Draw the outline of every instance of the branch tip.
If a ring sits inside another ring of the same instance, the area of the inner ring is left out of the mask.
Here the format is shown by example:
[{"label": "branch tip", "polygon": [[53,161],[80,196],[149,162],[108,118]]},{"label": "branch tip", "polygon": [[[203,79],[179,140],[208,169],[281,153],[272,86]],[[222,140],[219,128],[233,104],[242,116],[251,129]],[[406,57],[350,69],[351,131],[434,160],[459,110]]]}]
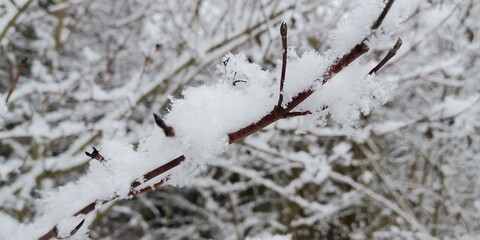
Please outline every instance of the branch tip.
[{"label": "branch tip", "polygon": [[284,22],[282,22],[280,28],[280,32],[282,37],[286,37],[287,35],[287,24]]},{"label": "branch tip", "polygon": [[158,115],[154,113],[153,114],[155,122],[164,132],[167,137],[174,137],[175,135],[174,129],[166,124],[164,120]]},{"label": "branch tip", "polygon": [[84,219],[70,232],[70,236],[69,237],[73,236],[77,231],[81,228],[85,221],[85,219]]},{"label": "branch tip", "polygon": [[395,56],[397,52],[400,48],[403,42],[401,38],[398,38],[395,44],[388,52],[384,57],[369,73],[369,75],[372,75],[377,73],[389,60]]},{"label": "branch tip", "polygon": [[279,97],[277,105],[277,108],[281,109],[282,108],[283,98],[283,92],[285,79],[287,60],[287,24],[283,21],[280,27],[280,31],[282,43],[282,48],[283,52],[282,57],[282,65],[280,81],[280,88]]},{"label": "branch tip", "polygon": [[386,16],[389,11],[395,0],[389,0],[386,4],[382,12],[377,19],[373,24],[371,27],[372,30],[375,30],[379,28]]},{"label": "branch tip", "polygon": [[86,155],[91,158],[101,162],[105,161],[104,157],[103,157],[95,147],[92,147],[93,151],[90,153],[86,151],[85,152]]}]

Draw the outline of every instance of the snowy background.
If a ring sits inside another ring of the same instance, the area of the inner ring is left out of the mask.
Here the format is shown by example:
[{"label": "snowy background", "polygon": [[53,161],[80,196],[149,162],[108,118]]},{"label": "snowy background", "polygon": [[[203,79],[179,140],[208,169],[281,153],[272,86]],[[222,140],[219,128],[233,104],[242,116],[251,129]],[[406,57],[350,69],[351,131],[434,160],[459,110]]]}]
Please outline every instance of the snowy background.
[{"label": "snowy background", "polygon": [[[0,2],[0,239],[37,239],[56,226],[57,236],[65,237],[84,220],[72,239],[473,239],[480,235],[480,65],[478,58],[480,51],[480,2],[473,0],[395,1],[380,27],[372,32],[370,28],[385,7],[383,0],[353,1],[344,0],[328,1],[242,1],[226,0],[166,1],[142,0],[110,1],[12,0]],[[272,110],[278,101],[282,50],[279,28],[282,21],[288,24],[288,59],[282,106],[286,107],[299,93],[313,89],[314,93],[293,111],[312,114],[283,119],[240,141],[230,145],[228,134],[258,121]],[[319,80],[335,59],[344,55],[365,39],[370,51],[322,85]],[[143,182],[143,174],[179,156],[187,158],[180,165],[148,182]],[[374,76],[367,74],[383,57],[400,36],[404,44],[392,60]],[[131,183],[138,181],[140,189],[161,180],[168,180],[155,191],[133,197]],[[169,139],[155,123],[151,113],[158,113],[175,131],[175,137]],[[6,98],[20,64],[26,56],[28,62],[7,104]],[[90,151],[95,146],[106,159],[102,162],[90,159],[84,152]],[[97,202],[97,209],[86,215],[73,215],[91,202]]]}]

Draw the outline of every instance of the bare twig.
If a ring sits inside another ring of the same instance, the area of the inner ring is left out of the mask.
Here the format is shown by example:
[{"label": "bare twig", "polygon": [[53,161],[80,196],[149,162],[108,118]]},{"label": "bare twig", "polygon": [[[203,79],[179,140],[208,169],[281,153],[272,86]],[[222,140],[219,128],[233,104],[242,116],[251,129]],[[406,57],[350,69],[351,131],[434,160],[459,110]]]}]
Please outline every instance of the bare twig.
[{"label": "bare twig", "polygon": [[278,108],[282,108],[283,96],[284,83],[285,79],[287,60],[287,26],[285,22],[282,22],[281,26],[280,27],[280,31],[282,43],[282,65],[280,81],[280,89],[278,102],[277,106]]},{"label": "bare twig", "polygon": [[382,12],[375,22],[373,24],[371,27],[372,30],[375,30],[379,28],[387,14],[390,10],[390,9],[393,4],[395,0],[389,0],[385,6]]},{"label": "bare twig", "polygon": [[299,116],[303,116],[308,115],[313,113],[309,111],[303,111],[301,112],[290,112],[286,114],[286,118]]},{"label": "bare twig", "polygon": [[[161,166],[143,175],[143,183],[144,182],[148,181],[170,170],[177,166],[186,159],[184,155],[182,155]],[[142,181],[134,181],[131,185],[131,189],[132,189],[141,185]]]},{"label": "bare twig", "polygon": [[23,72],[27,64],[27,62],[28,58],[26,56],[21,62],[18,67],[16,71],[15,77],[13,79],[8,92],[5,102],[8,103],[9,99],[11,96],[11,95],[15,89],[18,82],[20,76]]},{"label": "bare twig", "polygon": [[369,72],[369,75],[376,74],[391,58],[395,56],[398,50],[401,46],[402,45],[402,41],[399,37],[398,39],[394,46],[391,48],[383,59]]}]

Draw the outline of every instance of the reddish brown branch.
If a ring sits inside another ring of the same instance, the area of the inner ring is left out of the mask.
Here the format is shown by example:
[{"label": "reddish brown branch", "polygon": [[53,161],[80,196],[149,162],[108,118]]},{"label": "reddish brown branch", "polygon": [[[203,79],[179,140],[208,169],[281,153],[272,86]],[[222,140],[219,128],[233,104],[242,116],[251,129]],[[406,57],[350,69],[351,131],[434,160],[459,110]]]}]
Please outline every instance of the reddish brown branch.
[{"label": "reddish brown branch", "polygon": [[402,41],[399,37],[398,39],[394,46],[391,48],[383,59],[369,72],[369,75],[376,74],[390,59],[394,57],[401,46],[402,45]]},{"label": "reddish brown branch", "polygon": [[[283,22],[281,27],[283,55],[284,54],[282,69],[279,104],[275,106],[272,110],[258,121],[242,128],[234,132],[228,134],[229,139],[229,143],[233,143],[242,139],[260,130],[274,122],[283,118],[295,115],[305,115],[309,113],[308,111],[302,112],[290,112],[296,107],[316,91],[316,83],[324,84],[329,81],[332,77],[369,50],[366,43],[368,37],[351,49],[351,51],[335,61],[331,64],[320,78],[316,79],[314,85],[307,90],[300,93],[287,103],[285,108],[281,107],[283,99],[283,88],[284,76],[286,65],[286,24],[283,32]],[[170,179],[170,175],[156,183],[141,189],[135,190],[135,188],[148,181],[166,172],[179,165],[185,160],[185,156],[181,155],[167,163],[143,175],[142,181],[135,180],[131,185],[130,196],[137,195],[151,190],[163,184]],[[97,204],[104,204],[116,198],[117,197],[107,200],[101,200],[91,203],[79,211],[74,215],[87,214],[94,210]],[[381,24],[394,1],[390,0],[379,17],[371,27],[372,30],[377,29]],[[174,136],[173,127],[171,131],[161,118],[154,114],[156,123],[162,128],[167,136]],[[59,236],[55,227],[39,239],[48,239]],[[328,106],[323,106],[322,109],[328,108]],[[285,34],[285,41],[283,37]]]},{"label": "reddish brown branch", "polygon": [[[177,166],[185,160],[185,156],[182,155],[159,167],[149,172],[143,176],[144,183],[152,179],[157,176],[166,172]],[[152,190],[157,187],[163,184],[171,178],[168,175],[167,177],[152,185],[153,187],[149,186],[138,190],[134,190],[134,188],[143,184],[139,181],[134,181],[131,185],[131,189],[129,193],[130,196],[138,195]],[[113,199],[104,200],[93,202],[89,204],[74,214],[74,216],[85,215],[95,210],[97,205],[97,204],[102,205],[116,199],[116,197],[112,198]],[[44,235],[38,239],[41,240],[47,240],[53,238],[58,237],[58,231],[56,226],[54,228]],[[77,226],[79,229],[82,226]]]},{"label": "reddish brown branch", "polygon": [[286,117],[292,117],[303,116],[308,115],[313,113],[309,111],[303,111],[301,112],[290,112],[286,114]]},{"label": "reddish brown branch", "polygon": [[11,96],[16,87],[17,84],[20,76],[23,72],[26,67],[28,58],[26,56],[21,62],[18,67],[16,71],[16,73],[13,79],[8,92],[5,102],[8,103],[9,99]]},{"label": "reddish brown branch", "polygon": [[[314,86],[310,89],[300,93],[289,102],[286,108],[279,108],[275,106],[272,111],[263,117],[257,122],[247,126],[235,132],[228,134],[229,139],[229,143],[233,143],[262,129],[272,123],[280,119],[287,117],[289,112],[310,96],[315,90]],[[356,59],[368,51],[368,48],[362,43],[353,48],[349,53],[338,59],[330,66],[321,79],[317,79],[315,82],[322,81],[320,82],[325,83],[337,73],[347,66]],[[167,163],[147,173],[143,176],[143,183],[166,172],[175,167],[185,160],[185,156],[181,155]],[[77,216],[81,214],[87,214],[94,210],[98,203],[104,204],[114,199],[104,200],[90,203],[73,216]],[[149,187],[135,191],[134,188],[141,185],[142,181],[134,181],[131,185],[131,190],[129,195],[136,195],[152,189]],[[49,239],[57,236],[56,228],[53,229],[39,239]],[[153,185],[158,187],[168,180],[168,177]]]},{"label": "reddish brown branch", "polygon": [[150,180],[159,175],[164,173],[177,166],[186,159],[184,155],[182,155],[178,157],[165,164],[164,164],[149,172],[143,175],[143,181],[134,181],[131,185],[131,189],[141,185],[142,183]]},{"label": "reddish brown branch", "polygon": [[130,190],[132,191],[128,194],[132,196],[142,194],[146,192],[152,191],[156,189],[158,187],[162,185],[171,178],[171,175],[166,175],[168,176],[163,179],[162,179],[158,182],[152,185],[153,186],[149,186],[136,190]]},{"label": "reddish brown branch", "polygon": [[153,115],[154,115],[155,122],[164,132],[167,137],[173,137],[175,136],[175,132],[173,128],[167,125],[158,115],[154,113]]},{"label": "reddish brown branch", "polygon": [[[58,238],[58,228],[56,227],[55,226],[52,230],[40,238],[38,239],[41,240],[47,240],[53,238]],[[71,237],[72,236],[81,228],[85,221],[85,219],[84,219],[70,232],[69,236],[65,236],[67,237]]]},{"label": "reddish brown branch", "polygon": [[[313,86],[305,91],[300,93],[296,96],[288,103],[286,104],[286,108],[280,108],[276,106],[266,115],[259,120],[259,121],[249,125],[232,133],[228,134],[229,139],[229,143],[233,143],[250,135],[260,130],[274,122],[287,116],[287,114],[302,102],[315,92],[315,86]],[[315,82],[321,81],[322,84],[324,84],[336,74],[347,66],[356,59],[368,51],[368,47],[363,43],[356,46],[348,53],[342,57],[336,60],[327,70],[323,75],[322,78],[316,80]]]},{"label": "reddish brown branch", "polygon": [[386,16],[389,11],[395,0],[389,0],[385,6],[382,12],[375,22],[373,24],[371,27],[372,30],[375,30],[379,28]]},{"label": "reddish brown branch", "polygon": [[278,102],[277,106],[278,108],[282,108],[283,98],[283,93],[285,77],[286,72],[287,58],[287,26],[285,22],[282,22],[280,29],[282,44],[282,53],[283,51],[282,58],[282,65],[280,81],[280,89]]}]

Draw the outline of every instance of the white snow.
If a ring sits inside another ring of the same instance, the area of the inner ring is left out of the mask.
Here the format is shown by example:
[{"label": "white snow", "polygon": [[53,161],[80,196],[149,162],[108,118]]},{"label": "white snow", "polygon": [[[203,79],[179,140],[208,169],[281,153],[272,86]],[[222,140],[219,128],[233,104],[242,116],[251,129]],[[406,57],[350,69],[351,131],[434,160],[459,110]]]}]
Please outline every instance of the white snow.
[{"label": "white snow", "polygon": [[[30,239],[43,235],[60,222],[61,234],[68,235],[68,230],[80,222],[81,217],[71,217],[80,209],[92,202],[117,198],[129,198],[130,184],[147,172],[181,155],[186,155],[186,162],[169,172],[173,176],[168,184],[179,185],[187,184],[195,170],[215,161],[217,156],[226,151],[228,144],[227,134],[257,121],[273,109],[278,100],[279,69],[274,70],[272,74],[249,62],[243,54],[235,55],[228,53],[223,60],[229,62],[220,64],[217,71],[222,78],[212,84],[184,89],[181,99],[174,99],[170,111],[164,118],[167,124],[175,128],[176,138],[166,138],[158,127],[147,137],[140,142],[137,148],[120,140],[105,141],[98,147],[107,162],[90,161],[88,170],[80,179],[43,194],[43,198],[38,203],[37,208],[41,214],[31,223],[22,225],[18,231],[12,230],[11,239]],[[373,108],[385,103],[391,96],[396,85],[389,82],[377,80],[365,74],[371,69],[355,63],[333,78],[323,86],[316,86],[324,71],[335,58],[341,56],[369,34],[369,27],[383,5],[380,1],[370,1],[360,6],[339,23],[338,30],[332,32],[331,42],[335,51],[330,51],[323,55],[310,51],[298,57],[294,51],[290,51],[284,94],[284,105],[301,92],[311,88],[318,90],[297,109],[313,111],[316,119],[323,117],[327,114],[341,126],[347,128],[354,126],[362,114],[368,114]],[[307,171],[303,172],[300,181],[313,181],[318,184],[325,180],[331,172],[327,159],[312,157],[305,154],[294,157],[305,166]],[[51,131],[46,121],[40,116],[34,115],[30,131],[33,136],[40,137],[47,136]],[[291,197],[301,205],[326,213],[334,212],[335,208]],[[38,63],[33,62],[32,75],[44,75],[47,70]],[[250,239],[290,239],[291,236],[275,236],[266,234]],[[90,61],[98,57],[87,47],[83,53]],[[348,147],[340,145],[335,150],[338,155],[344,154]],[[81,126],[65,123],[64,128],[81,129]],[[328,109],[322,112],[321,108],[326,105]],[[279,192],[286,192],[284,189],[277,187]]]},{"label": "white snow", "polygon": [[292,238],[292,236],[290,234],[286,235],[277,235],[265,232],[263,233],[262,233],[252,237],[246,237],[246,240],[291,240]]},{"label": "white snow", "polygon": [[7,106],[5,101],[6,95],[4,95],[0,94],[0,130],[3,127],[4,119],[8,111],[8,106]]}]

